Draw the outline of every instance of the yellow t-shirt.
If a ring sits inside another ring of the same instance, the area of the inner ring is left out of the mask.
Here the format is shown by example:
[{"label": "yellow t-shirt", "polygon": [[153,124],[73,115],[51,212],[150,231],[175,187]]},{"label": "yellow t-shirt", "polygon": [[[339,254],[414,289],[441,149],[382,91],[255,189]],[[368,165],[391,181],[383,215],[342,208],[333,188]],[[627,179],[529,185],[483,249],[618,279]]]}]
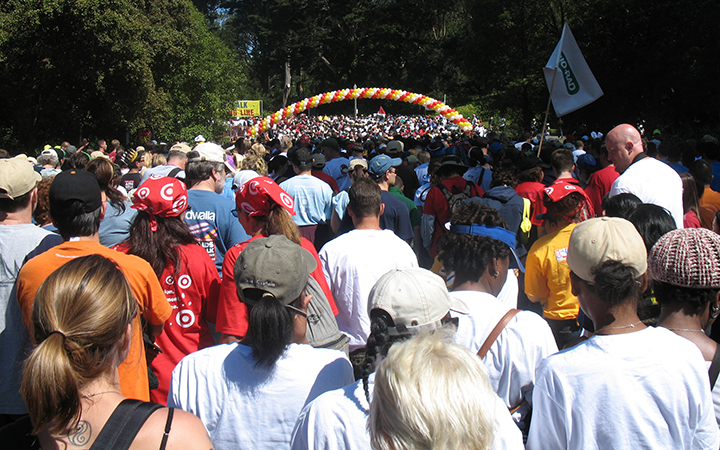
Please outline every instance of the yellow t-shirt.
[{"label": "yellow t-shirt", "polygon": [[525,266],[525,291],[527,295],[544,299],[542,303],[544,317],[555,320],[565,320],[577,318],[579,309],[578,298],[571,293],[570,271],[567,261],[567,250],[571,233],[576,224],[571,224],[539,239],[532,246],[528,254]]}]

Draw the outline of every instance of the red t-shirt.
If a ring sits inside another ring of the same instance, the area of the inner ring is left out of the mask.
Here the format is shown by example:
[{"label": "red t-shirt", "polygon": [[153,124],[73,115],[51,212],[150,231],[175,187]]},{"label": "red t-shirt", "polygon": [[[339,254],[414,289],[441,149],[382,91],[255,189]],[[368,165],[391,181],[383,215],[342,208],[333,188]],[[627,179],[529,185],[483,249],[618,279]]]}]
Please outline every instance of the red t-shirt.
[{"label": "red t-shirt", "polygon": [[[245,336],[248,327],[246,306],[238,299],[234,277],[234,267],[238,256],[247,245],[255,239],[266,237],[258,234],[247,241],[235,245],[226,252],[222,270],[222,280],[217,315],[216,330],[224,334],[238,336]],[[301,246],[311,253],[316,260],[317,268],[310,275],[317,281],[328,300],[334,315],[339,314],[323,271],[321,263],[313,244],[305,238],[301,238]]]},{"label": "red t-shirt", "polygon": [[530,200],[532,206],[531,223],[536,226],[542,226],[543,221],[536,219],[536,216],[547,212],[543,202],[543,190],[546,186],[543,183],[527,181],[519,184],[516,188],[517,194]]},{"label": "red t-shirt", "polygon": [[[428,193],[424,205],[423,214],[434,215],[436,219],[433,234],[433,241],[430,254],[433,258],[436,254],[438,249],[436,249],[439,238],[445,231],[444,224],[450,220],[450,214],[448,201],[439,187],[433,186]],[[462,191],[465,189],[467,180],[460,176],[455,176],[440,182],[452,193],[453,189]],[[483,195],[484,191],[474,183],[470,182],[472,186],[470,193],[470,197],[479,197]]]},{"label": "red t-shirt", "polygon": [[312,170],[311,173],[314,176],[329,184],[333,191],[333,193],[339,193],[339,188],[335,179],[331,176],[327,174],[320,170]]},{"label": "red t-shirt", "polygon": [[602,215],[602,199],[610,190],[615,180],[619,177],[619,174],[612,165],[599,170],[591,175],[588,180],[588,184],[585,191],[593,205],[596,215]]},{"label": "red t-shirt", "polygon": [[687,228],[701,228],[702,226],[700,221],[697,215],[691,210],[689,210],[684,216],[684,227]]},{"label": "red t-shirt", "polygon": [[[173,277],[175,267],[168,265],[164,270],[159,279],[165,295],[173,311],[170,317],[166,322],[162,334],[156,338],[155,343],[162,351],[152,362],[151,366],[158,379],[159,387],[150,391],[151,401],[166,405],[172,372],[179,361],[187,355],[215,344],[208,322],[215,323],[220,289],[220,279],[215,265],[203,247],[197,244],[188,244],[180,247],[181,265],[177,278]],[[127,252],[127,245],[116,246],[118,251]]]}]

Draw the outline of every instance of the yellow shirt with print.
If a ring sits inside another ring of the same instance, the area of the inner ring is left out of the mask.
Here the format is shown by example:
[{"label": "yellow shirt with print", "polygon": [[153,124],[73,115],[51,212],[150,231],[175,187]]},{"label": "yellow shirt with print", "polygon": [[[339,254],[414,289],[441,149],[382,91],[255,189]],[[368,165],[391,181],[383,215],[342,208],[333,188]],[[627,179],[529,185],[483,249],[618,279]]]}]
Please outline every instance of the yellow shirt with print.
[{"label": "yellow shirt with print", "polygon": [[571,233],[576,224],[571,224],[538,239],[531,248],[528,254],[525,266],[525,291],[527,295],[543,299],[542,302],[544,318],[556,320],[565,320],[577,318],[579,309],[578,298],[571,293],[570,271],[567,261],[567,250]]}]

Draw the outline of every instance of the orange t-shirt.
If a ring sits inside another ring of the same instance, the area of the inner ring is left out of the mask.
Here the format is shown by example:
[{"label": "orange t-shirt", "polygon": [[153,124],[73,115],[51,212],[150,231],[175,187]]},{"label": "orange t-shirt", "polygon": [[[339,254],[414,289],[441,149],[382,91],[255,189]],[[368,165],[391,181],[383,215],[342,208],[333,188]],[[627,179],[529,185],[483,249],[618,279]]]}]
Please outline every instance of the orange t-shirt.
[{"label": "orange t-shirt", "polygon": [[720,209],[720,193],[713,190],[708,186],[704,191],[703,195],[699,200],[699,205],[706,208],[714,214]]},{"label": "orange t-shirt", "polygon": [[[29,260],[22,268],[17,279],[17,298],[22,314],[23,322],[33,337],[32,324],[32,312],[35,295],[43,281],[54,271],[72,259],[93,254],[98,254],[111,260],[117,264],[125,275],[138,302],[139,312],[150,323],[154,325],[162,324],[170,317],[172,310],[150,265],[144,260],[136,256],[124,254],[105,247],[94,241],[83,240],[81,241],[67,241]],[[119,375],[122,394],[126,397],[146,401],[150,401],[147,366],[139,314],[133,321],[133,334],[129,354],[119,367]]]}]

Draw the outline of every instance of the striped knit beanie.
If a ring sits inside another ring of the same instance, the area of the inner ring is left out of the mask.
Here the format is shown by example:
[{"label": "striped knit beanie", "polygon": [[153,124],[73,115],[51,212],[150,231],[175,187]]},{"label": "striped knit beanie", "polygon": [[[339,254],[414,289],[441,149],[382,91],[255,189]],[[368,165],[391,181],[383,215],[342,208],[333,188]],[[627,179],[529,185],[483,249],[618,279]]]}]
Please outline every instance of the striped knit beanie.
[{"label": "striped knit beanie", "polygon": [[648,264],[651,275],[654,280],[682,287],[707,289],[714,288],[720,288],[720,236],[712,231],[702,228],[686,228],[672,231],[662,236],[653,247],[649,255]]}]

